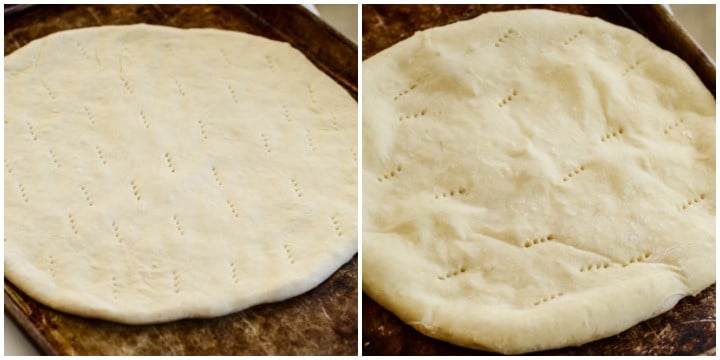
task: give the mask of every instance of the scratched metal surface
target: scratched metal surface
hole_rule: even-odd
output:
[[[616,24],[639,31],[660,46],[675,53],[689,63],[713,94],[715,89],[715,65],[683,31],[671,16],[658,6],[572,5],[484,5],[362,5],[362,25],[363,59],[366,59],[421,30],[472,18],[486,12],[535,7],[549,8],[554,10],[599,17]],[[716,288],[713,284],[695,297],[687,297],[669,312],[639,324],[618,335],[576,347],[541,352],[536,355],[715,355],[715,312]],[[483,355],[488,353],[455,346],[423,335],[404,323],[363,293],[362,336],[362,355]]]
[[[24,294],[5,280],[5,309],[43,352],[49,354],[88,355],[351,355],[357,354],[357,255],[318,287],[300,296],[281,302],[261,305],[236,313],[212,319],[190,319],[155,325],[133,326],[65,314],[46,307]],[[82,27],[115,24],[128,24],[141,22],[179,27],[212,27],[246,32],[289,42],[357,98],[357,47],[300,6],[279,7],[267,6],[175,5],[88,5],[84,6],[63,5],[59,6],[35,6],[18,11],[5,7],[5,55],[32,40],[60,30]]]

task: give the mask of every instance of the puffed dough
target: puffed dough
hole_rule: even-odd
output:
[[[715,99],[686,63],[633,31],[592,18],[539,10],[490,13],[470,20],[420,32],[366,60],[363,65],[363,291],[423,334],[462,346],[512,354],[577,345],[613,335],[672,308],[680,298],[698,293],[715,282]]]

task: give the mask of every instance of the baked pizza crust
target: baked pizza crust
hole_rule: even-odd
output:
[[[578,345],[615,334],[673,307],[684,296],[695,294],[715,282],[715,100],[686,63],[632,31],[597,19],[542,10],[526,10],[484,14],[474,19],[419,32],[363,62],[363,290],[376,301],[425,335],[463,346],[511,354]]]

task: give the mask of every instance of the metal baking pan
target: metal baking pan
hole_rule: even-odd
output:
[[[421,30],[472,18],[487,12],[531,8],[542,8],[600,18],[615,24],[632,29],[642,34],[661,47],[676,54],[689,64],[710,91],[715,95],[715,64],[710,58],[677,22],[667,9],[660,5],[481,5],[362,5],[362,57],[366,59]],[[671,311],[641,323],[618,335],[579,346],[535,353],[539,355],[715,355],[715,284],[696,296],[683,299]],[[480,355],[488,353],[460,347],[427,337],[405,324],[363,293],[362,336],[362,355]]]
[[[51,355],[333,355],[355,355],[358,349],[357,300],[357,255],[322,284],[306,293],[282,302],[260,305],[226,316],[209,319],[189,319],[153,325],[132,326],[76,316],[53,310],[29,297],[5,279],[5,310],[42,352]],[[301,6],[179,5],[44,5],[40,6],[5,6],[5,55],[33,40],[58,31],[83,27],[140,23],[158,24],[183,28],[210,27],[245,32],[287,42],[302,52],[317,66],[357,99],[357,46]]]

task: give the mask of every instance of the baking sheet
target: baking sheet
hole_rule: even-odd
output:
[[[42,305],[20,291],[5,280],[5,310],[44,353],[54,355],[280,355],[353,355],[357,353],[357,255],[318,287],[300,296],[281,302],[256,306],[240,312],[212,319],[189,319],[154,325],[133,326],[80,317],[59,312]],[[142,22],[183,28],[208,27],[240,31],[288,42],[303,53],[317,66],[340,84],[357,100],[357,46],[348,40],[301,6],[179,5],[48,5],[27,7],[5,7],[5,51],[6,55],[32,40],[60,30],[91,26],[129,24]]]
[[[472,18],[486,12],[530,8],[540,8],[598,17],[610,22],[636,30],[660,46],[678,55],[692,67],[711,92],[715,95],[715,64],[661,5],[493,5],[483,4],[479,5],[362,5],[362,29],[363,59],[367,59],[384,49],[412,35],[417,31]],[[696,296],[683,299],[671,311],[637,325],[621,334],[577,347],[540,352],[536,355],[680,355],[715,354],[715,284]],[[474,355],[491,354],[456,346],[424,336],[383,308],[363,293],[362,336],[362,355]]]

